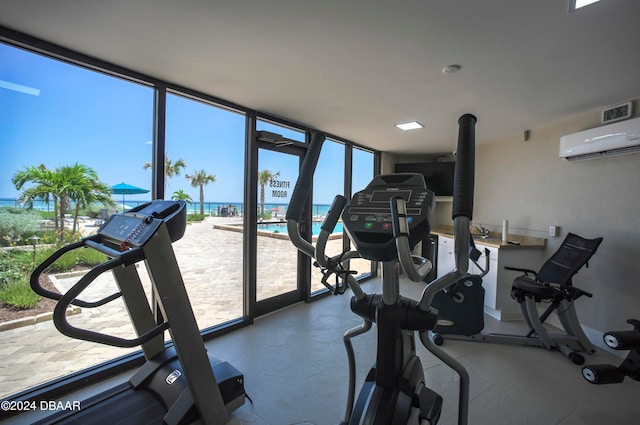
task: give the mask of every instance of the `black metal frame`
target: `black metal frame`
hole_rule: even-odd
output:
[[[273,297],[258,301],[256,296],[251,300],[255,306],[255,313],[257,317],[277,310],[287,306],[307,299],[310,286],[310,262],[307,256],[306,260],[300,253],[297,253],[297,267],[298,273],[296,289]],[[306,152],[306,144],[299,142],[293,142],[289,145],[279,146],[266,142],[256,141],[256,168],[251,168],[255,173],[255,178],[251,177],[251,182],[257,182],[257,159],[261,149],[299,157],[299,167]],[[257,217],[248,221],[251,232],[256,233],[255,243],[252,244],[252,251],[256,260],[253,265],[254,269],[256,267],[257,257],[257,230],[254,223],[257,223]],[[249,282],[253,293],[257,294],[257,277]],[[307,205],[308,218],[310,223],[311,215],[309,205]],[[255,214],[257,209],[253,208]]]
[[[256,120],[262,119],[306,131],[307,139],[311,130],[303,125],[266,113],[259,112],[225,100],[122,67],[116,64],[96,58],[0,25],[0,42],[71,64],[150,87],[154,88],[153,158],[152,198],[157,199],[164,197],[164,178],[163,167],[156,166],[164,161],[165,142],[166,100],[167,93],[172,93],[205,102],[223,108],[245,114],[246,118],[245,145],[245,177],[247,181],[244,194],[245,214],[243,247],[244,309],[243,317],[218,325],[201,330],[204,339],[209,340],[251,324],[254,318],[271,311],[286,302],[293,302],[300,297],[290,298],[286,293],[272,305],[265,303],[264,307],[258,307],[255,302],[256,254],[257,231],[255,227],[247,224],[256,220],[254,204],[257,198],[257,161]],[[12,395],[11,400],[40,400],[53,399],[139,366],[144,360],[141,351],[122,356],[96,366],[51,381]],[[349,196],[351,191],[351,151],[355,145],[374,153],[374,174],[379,174],[380,153],[326,132],[328,137],[345,143],[345,195]],[[299,258],[299,284],[305,301],[309,302],[326,295],[328,291],[310,292],[310,262]],[[364,275],[365,279],[376,275],[377,265],[373,263],[370,275]],[[345,238],[345,246],[350,242]],[[166,346],[172,346],[170,341]]]

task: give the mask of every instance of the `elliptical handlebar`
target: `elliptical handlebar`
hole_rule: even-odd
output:
[[[409,240],[409,225],[407,219],[407,212],[405,199],[399,196],[395,196],[390,199],[391,222],[398,255],[398,259],[403,269],[411,280],[415,282],[419,282],[423,280],[432,269],[432,262],[424,258],[412,255]]]
[[[287,221],[287,230],[292,243],[302,252],[311,258],[315,258],[315,248],[307,241],[300,234],[299,224],[304,207],[309,195],[309,189],[312,183],[315,170],[322,147],[325,139],[324,135],[318,132],[314,132],[311,136],[310,142],[301,167],[298,179],[295,186],[285,217]]]
[[[302,237],[299,226],[304,205],[308,198],[313,177],[318,160],[325,138],[321,133],[314,132],[311,137],[308,149],[303,160],[298,179],[294,187],[291,200],[285,216],[287,220],[287,231],[292,243],[303,253],[311,258],[316,260],[319,266],[324,269],[341,276],[352,291],[357,300],[362,298],[366,295],[356,280],[350,272],[342,268],[341,262],[353,258],[360,257],[356,251],[350,251],[330,258],[325,255],[325,248],[329,237],[338,221],[347,202],[346,198],[340,194],[335,197],[328,212],[323,221],[315,247]],[[326,276],[323,282],[334,294],[342,293],[344,288],[332,287],[325,282]]]
[[[452,212],[452,216],[454,223],[454,242],[455,266],[453,270],[428,285],[423,292],[419,305],[422,310],[428,310],[436,293],[450,286],[466,273],[469,267],[469,257],[470,223],[472,218],[473,208],[475,157],[475,126],[477,119],[473,114],[465,114],[458,119],[459,131],[457,146],[457,154],[454,178],[454,190]]]
[[[474,181],[475,161],[475,126],[477,119],[473,114],[465,114],[459,118],[458,122],[459,126],[459,135],[457,145],[456,165],[454,175],[454,184],[452,214],[453,219],[460,216],[468,218],[471,222],[473,214]]]
[[[294,189],[290,203],[285,216],[287,220],[292,219],[300,221],[303,208],[309,194],[308,188],[310,188],[315,170],[322,147],[325,139],[324,135],[318,132],[313,132],[311,136],[310,142],[301,167],[299,176]]]

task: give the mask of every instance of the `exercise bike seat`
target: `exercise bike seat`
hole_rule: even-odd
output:
[[[573,300],[583,295],[592,296],[589,293],[578,288],[572,286],[572,277],[584,266],[588,266],[588,260],[594,255],[603,238],[587,239],[569,232],[558,250],[546,261],[538,272],[531,270],[505,266],[505,270],[520,271],[525,274],[514,279],[512,286],[512,297],[522,304],[525,296],[531,296],[537,302],[544,300],[557,300],[562,299]]]
[[[524,275],[514,279],[512,286],[512,296],[517,299],[525,294],[530,294],[534,296],[536,302],[543,300],[555,298],[556,296],[560,295],[561,291],[559,287],[549,285],[549,284],[538,282],[528,276]]]

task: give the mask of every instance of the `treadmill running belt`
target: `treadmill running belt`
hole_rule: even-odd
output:
[[[162,420],[167,412],[161,401],[148,391],[141,391],[127,390],[116,395],[102,402],[91,406],[78,412],[72,416],[63,419],[59,422],[51,422],[52,424],[77,425],[149,425],[162,424]]]

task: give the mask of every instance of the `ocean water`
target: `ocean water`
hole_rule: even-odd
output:
[[[2,198],[0,200],[0,208],[5,207],[20,207],[22,206],[16,199]],[[34,201],[34,206],[32,207],[36,210],[47,211],[53,211],[53,202],[48,204],[44,202],[40,201]]]
[[[204,212],[208,215],[219,215],[225,207],[227,211],[235,209],[241,216],[244,212],[244,207],[242,202],[204,202]],[[313,216],[325,216],[330,208],[329,204],[315,204],[313,207]],[[265,211],[271,211],[274,213],[286,212],[287,204],[265,204]],[[47,203],[40,201],[34,201],[33,209],[43,211],[53,211],[53,202]],[[0,198],[0,208],[5,207],[21,207],[17,200],[8,198]],[[133,200],[125,199],[125,209],[130,209],[150,200]],[[200,213],[200,206],[199,202],[194,202],[187,207],[190,213]],[[122,200],[116,200],[118,205],[119,210],[122,206]]]

